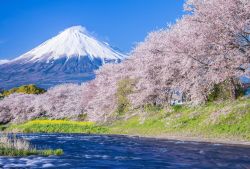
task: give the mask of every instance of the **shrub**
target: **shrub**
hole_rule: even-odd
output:
[[[162,106],[158,105],[151,104],[147,104],[143,106],[145,112],[150,112],[148,113],[153,112],[158,112],[162,110]]]
[[[181,109],[184,107],[181,105],[175,105],[171,106],[174,112],[178,112],[182,110]]]
[[[61,155],[63,154],[63,150],[61,149],[51,150],[53,149],[38,150],[34,147],[27,141],[23,139],[19,139],[15,136],[2,135],[1,137],[0,135],[0,156],[19,156],[38,155],[46,156],[53,155]]]
[[[45,150],[41,150],[39,151],[41,155],[45,156],[54,155],[58,156],[63,154],[63,150],[61,149],[51,150],[53,149],[49,149]]]
[[[214,86],[212,90],[208,96],[207,100],[210,102],[212,101],[225,100],[234,99],[244,95],[244,91],[242,87],[239,83],[237,83],[234,81],[230,80],[226,80],[226,81],[216,84]]]
[[[5,125],[0,125],[0,131],[2,131],[7,128]]]
[[[41,94],[46,92],[46,90],[38,87],[36,85],[32,84],[28,85],[24,85],[17,88],[15,88],[8,90],[4,90],[1,95],[3,97],[9,96],[10,94],[17,93],[32,94]]]
[[[117,85],[118,85],[116,96],[117,98],[117,110],[116,110],[119,115],[121,115],[128,111],[130,107],[130,102],[128,98],[128,95],[132,93],[133,89],[134,80],[130,79],[122,79],[124,80],[120,80]]]

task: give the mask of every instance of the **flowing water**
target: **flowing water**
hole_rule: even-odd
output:
[[[74,168],[93,168],[110,169],[114,168],[121,169],[133,168],[146,169],[160,169],[160,168],[175,169],[250,169],[250,147],[244,146],[234,146],[219,144],[214,144],[166,140],[146,138],[119,136],[103,135],[65,134],[29,134],[25,135],[18,135],[21,137],[31,141],[32,144],[38,147],[49,148],[55,149],[60,148],[64,150],[64,155],[60,156],[48,156],[50,157],[33,156],[17,158],[7,157],[0,157],[0,168],[63,168],[67,169]]]

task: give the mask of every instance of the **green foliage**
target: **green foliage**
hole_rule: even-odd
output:
[[[134,80],[130,79],[122,79],[124,80],[120,80],[117,85],[118,85],[116,96],[117,98],[117,108],[116,112],[120,115],[121,115],[129,111],[130,105],[131,107],[128,97],[128,95],[132,93],[133,91]]]
[[[58,156],[63,155],[63,151],[64,150],[60,149],[51,150],[53,149],[48,149],[46,150],[38,150],[38,152],[40,155],[47,156],[54,155]]]
[[[32,149],[26,150],[22,149],[18,149],[6,147],[4,145],[0,145],[0,156],[15,156],[19,157],[24,156],[36,155],[47,156],[54,155],[58,156],[63,154],[63,150],[61,149],[51,150],[53,149],[41,150]]]
[[[4,125],[0,125],[0,131],[2,131],[6,129],[7,127]]]
[[[20,150],[12,148],[4,147],[2,144],[0,147],[0,156],[25,156],[32,155],[36,155],[36,152],[33,150]]]
[[[214,101],[223,100],[228,100],[233,98],[237,98],[242,96],[244,95],[244,91],[241,85],[232,80],[228,80],[221,83],[217,84],[214,85],[213,89],[208,96],[207,100],[210,102]]]
[[[154,112],[152,113],[158,112],[162,110],[162,107],[159,105],[148,104],[143,107],[145,112],[150,112],[148,113]]]
[[[86,120],[87,116],[87,114],[85,113],[81,114],[78,115],[78,120],[82,121]]]
[[[26,140],[18,138],[14,135],[5,135],[5,134],[0,136],[0,156],[20,156],[39,155],[45,156],[54,155],[61,155],[63,154],[63,150],[62,149],[58,149],[54,150],[50,149],[38,150],[34,147]]]
[[[83,133],[94,134],[105,133],[107,132],[107,128],[99,126],[98,127],[95,123],[89,122],[80,122],[76,121],[60,120],[32,120],[34,121],[30,121],[23,124],[13,125],[7,128],[6,130],[9,131],[17,131],[27,133]]]
[[[9,94],[17,93],[32,94],[41,94],[46,92],[47,91],[43,89],[36,86],[37,85],[31,84],[29,85],[24,85],[17,88],[14,88],[9,90],[5,90],[1,93],[0,97],[5,97],[11,95]]]
[[[181,105],[174,105],[170,107],[172,108],[174,112],[180,112],[183,108],[183,106]]]

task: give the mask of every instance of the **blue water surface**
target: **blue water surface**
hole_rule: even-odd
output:
[[[0,157],[0,168],[46,168],[85,169],[93,168],[108,169],[159,169],[163,168],[172,169],[250,169],[250,147],[246,146],[237,146],[218,144],[200,143],[146,138],[120,136],[104,135],[63,134],[27,134],[25,135],[20,135],[20,137],[30,140],[32,144],[38,147],[49,148],[55,149],[60,148],[64,150],[64,155],[60,156],[48,156],[50,157],[33,156],[17,158],[7,157]]]

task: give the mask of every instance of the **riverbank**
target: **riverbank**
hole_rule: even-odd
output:
[[[23,124],[13,125],[8,126],[4,131],[9,132],[36,133],[76,133],[99,134],[110,134],[145,137],[148,137],[186,141],[208,142],[219,143],[243,145],[250,145],[250,98],[242,98],[235,101],[230,101],[213,103],[209,103],[205,105],[195,107],[181,106],[176,106],[166,109],[154,106],[145,106],[144,113],[133,111],[120,116],[114,122],[107,124],[97,124],[90,122],[79,122],[64,120],[35,120],[27,122]]]
[[[201,106],[194,107],[180,106],[176,106],[171,109],[166,110],[154,107],[147,107],[144,114],[136,114],[125,120],[121,120],[117,121],[110,126],[109,127],[111,133],[114,134],[137,135],[137,136],[170,139],[188,141],[209,142],[218,143],[235,144],[250,145],[250,98],[241,98],[241,99],[234,101],[211,103]]]
[[[250,141],[236,140],[232,140],[228,138],[221,139],[217,138],[211,138],[193,137],[186,136],[168,135],[160,135],[154,136],[136,135],[126,135],[124,136],[132,137],[149,138],[159,139],[168,140],[184,142],[191,142],[204,143],[219,144],[223,144],[235,146],[245,146],[250,147]]]
[[[9,133],[7,132],[14,133],[83,133],[92,134],[90,133],[99,134],[105,133],[107,132],[107,128],[106,127],[97,125],[93,122],[76,121],[64,120],[60,120],[39,119],[35,120],[29,121],[28,122],[21,124],[14,124],[7,126],[6,127],[3,131]]]

